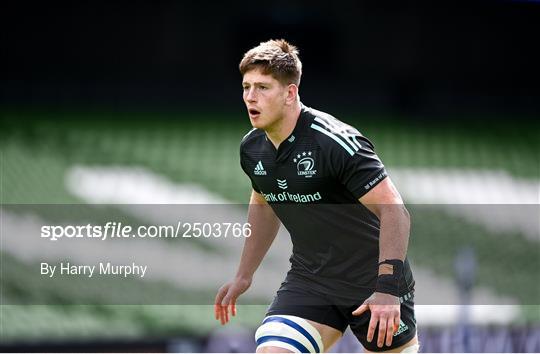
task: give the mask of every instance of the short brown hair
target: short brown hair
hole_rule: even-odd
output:
[[[265,75],[271,75],[277,80],[283,84],[294,84],[299,85],[302,72],[302,64],[298,56],[299,52],[297,48],[283,39],[271,40],[262,43],[246,52],[240,63],[239,68],[242,75],[251,70],[256,69],[260,69]]]

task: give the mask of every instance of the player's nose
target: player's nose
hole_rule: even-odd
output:
[[[245,96],[245,100],[248,102],[255,102],[257,98],[256,97],[255,89],[251,88],[250,89],[246,91]]]

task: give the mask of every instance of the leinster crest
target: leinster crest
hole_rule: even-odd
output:
[[[309,178],[316,174],[317,170],[315,168],[315,162],[314,157],[311,151],[305,152],[297,153],[293,161],[296,165],[297,169],[297,174],[304,177]]]

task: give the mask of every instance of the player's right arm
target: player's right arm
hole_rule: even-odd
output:
[[[278,231],[280,223],[278,218],[272,209],[261,194],[252,190],[248,212],[248,222],[251,226],[251,236],[245,239],[244,245],[237,273],[233,280],[223,285],[219,290],[215,299],[215,318],[225,325],[229,320],[229,309],[233,317],[236,313],[236,299],[250,287],[254,273],[259,266],[271,245]]]

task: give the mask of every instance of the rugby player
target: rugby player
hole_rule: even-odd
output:
[[[269,40],[247,51],[239,66],[242,75],[243,97],[253,129],[243,137],[240,150],[242,170],[250,177],[252,188],[248,217],[253,232],[245,242],[236,276],[220,288],[215,298],[215,316],[223,324],[236,314],[236,299],[249,288],[254,274],[275,238],[281,222],[290,233],[293,245],[291,267],[256,333],[257,353],[321,353],[327,351],[349,327],[367,351],[418,352],[413,300],[414,282],[406,256],[410,225],[409,215],[398,192],[388,176],[370,141],[353,128],[330,115],[302,105],[298,93],[302,68],[296,47],[283,40]]]

